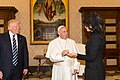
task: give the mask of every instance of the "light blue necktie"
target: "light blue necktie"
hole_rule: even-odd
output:
[[[13,55],[12,56],[12,60],[13,66],[17,66],[18,62],[18,51],[15,38],[15,35],[13,35],[13,47],[12,51]]]

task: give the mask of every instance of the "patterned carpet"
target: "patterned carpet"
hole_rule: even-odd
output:
[[[25,76],[23,80],[50,80],[51,78],[51,71],[45,71],[47,72],[43,72],[37,73],[38,72],[30,73],[29,72],[29,77],[28,78],[26,77]],[[106,80],[120,80],[120,71],[115,71],[117,72],[113,71],[107,71],[106,74]],[[83,80],[82,77],[79,77],[79,80]]]
[[[48,68],[43,67],[43,69],[41,66],[40,71],[40,73],[39,71],[38,73],[36,68],[30,70],[30,72],[28,76],[24,76],[23,80],[50,80],[51,78],[51,72],[52,74],[51,70],[52,71],[51,67],[46,67]],[[120,80],[120,71],[106,71],[106,80]],[[79,77],[79,80],[83,80],[82,77]]]

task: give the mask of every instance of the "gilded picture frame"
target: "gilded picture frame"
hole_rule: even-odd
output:
[[[49,44],[50,41],[54,39],[58,36],[57,33],[57,29],[59,25],[65,25],[67,28],[68,30],[68,0],[31,0],[30,3],[30,44],[38,44],[45,45]]]

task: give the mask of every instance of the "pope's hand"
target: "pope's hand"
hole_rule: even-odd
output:
[[[76,58],[77,57],[77,53],[68,53],[67,56],[71,58]]]
[[[62,55],[62,56],[66,56],[69,52],[69,50],[63,50]]]
[[[74,69],[73,75],[78,74],[79,74],[79,73],[78,69]]]

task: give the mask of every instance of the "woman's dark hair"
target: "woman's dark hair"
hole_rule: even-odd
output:
[[[100,34],[104,34],[105,28],[104,22],[102,18],[99,16],[98,15],[96,12],[91,12],[89,17],[88,15],[87,18],[84,19],[83,24],[87,27],[94,32],[96,32]],[[90,28],[91,25],[92,28]]]

